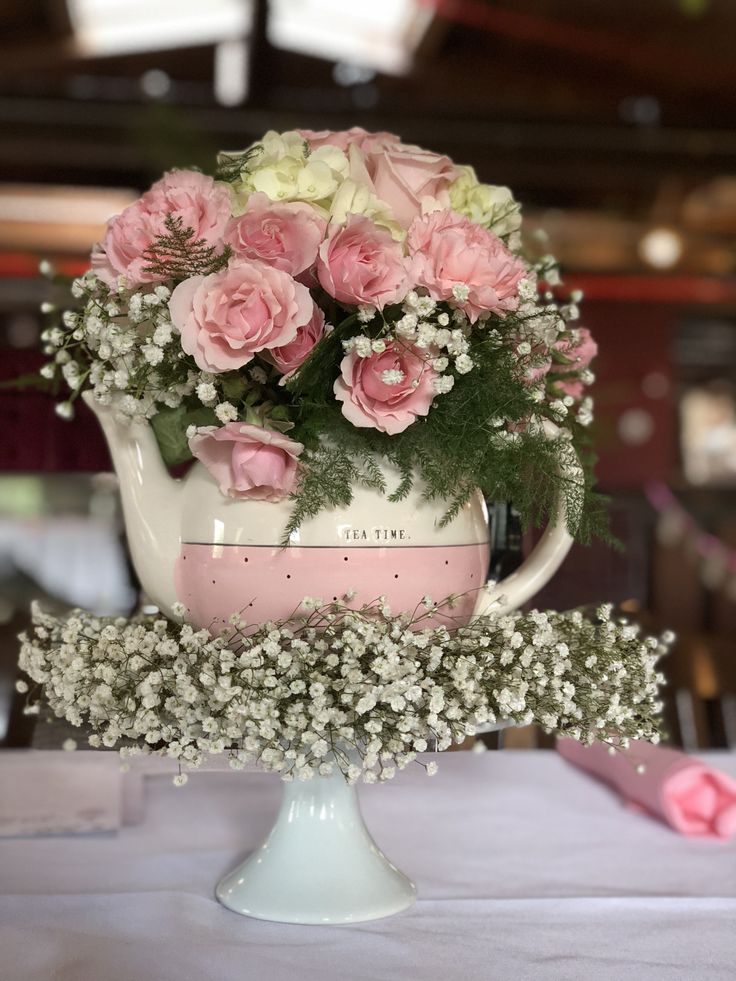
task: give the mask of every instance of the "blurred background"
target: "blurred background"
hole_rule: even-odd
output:
[[[385,130],[475,166],[481,181],[509,185],[524,206],[528,234],[546,229],[549,249],[562,260],[567,287],[584,291],[583,320],[600,344],[595,369],[600,484],[612,499],[613,527],[626,549],[578,548],[535,605],[574,606],[611,599],[652,628],[672,627],[681,638],[668,663],[667,724],[674,741],[688,748],[736,745],[736,64],[736,5],[728,0],[376,0],[145,0],[2,0],[0,12],[0,381],[31,371],[40,363],[41,306],[55,301],[48,281],[39,276],[39,260],[46,257],[60,273],[81,273],[107,218],[123,209],[167,167],[195,165],[211,168],[215,150],[243,148],[268,129],[364,127]],[[27,623],[30,598],[106,612],[129,611],[138,591],[125,552],[114,478],[97,423],[81,414],[73,427],[55,417],[51,400],[33,389],[0,391],[0,745],[24,745],[31,731],[12,695],[18,633]],[[527,546],[505,504],[497,508],[495,565],[507,571]],[[520,745],[534,744],[536,734],[510,735]]]

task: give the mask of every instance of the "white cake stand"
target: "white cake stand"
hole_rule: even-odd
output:
[[[349,784],[337,769],[331,776],[283,783],[283,799],[273,827],[262,845],[220,881],[216,888],[216,896],[223,905],[236,913],[260,919],[306,924],[329,924],[368,921],[396,914],[412,905],[416,898],[416,887],[380,850],[364,823],[355,786]],[[507,728],[511,723],[503,721],[477,727],[479,733]]]

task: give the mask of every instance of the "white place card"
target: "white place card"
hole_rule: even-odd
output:
[[[145,819],[146,781],[152,778],[173,778],[180,770],[175,760],[157,756],[136,756],[124,761],[116,751],[29,750],[0,750],[0,837],[82,834],[116,831],[123,826],[138,824]],[[192,776],[202,777],[208,773],[233,773],[224,755],[206,758],[199,769],[190,772]],[[245,767],[246,772],[258,770],[254,763]]]
[[[123,781],[127,775],[120,772],[120,756],[111,753],[15,750],[0,751],[0,837],[95,833],[115,831],[123,824]]]

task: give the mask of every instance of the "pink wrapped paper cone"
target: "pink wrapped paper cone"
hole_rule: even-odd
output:
[[[567,760],[616,789],[630,806],[641,808],[664,821],[680,833],[691,836],[727,838],[736,833],[736,780],[677,750],[632,740],[629,751],[610,754],[607,746],[599,743],[587,748],[574,740],[565,739],[557,741],[557,750]],[[636,771],[639,764],[644,766],[643,772]]]

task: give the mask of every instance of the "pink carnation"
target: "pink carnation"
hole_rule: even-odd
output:
[[[327,222],[313,207],[304,203],[272,203],[264,193],[253,193],[248,199],[246,210],[240,217],[232,219],[226,232],[226,240],[231,246],[235,254],[251,259],[260,260],[295,277],[313,265],[326,230]]]
[[[297,460],[304,446],[278,432],[238,422],[231,422],[219,428],[214,426],[201,428],[189,441],[190,450],[204,465],[217,482],[223,494],[231,497],[270,501],[278,501],[292,493],[297,487]]]
[[[306,326],[315,315],[314,304],[308,289],[284,272],[261,262],[233,261],[226,270],[206,276],[195,276],[184,281],[175,288],[168,304],[173,325],[180,332],[182,349],[192,356],[202,371],[221,372],[237,369],[250,362],[256,353],[286,345],[295,340],[299,329]]]
[[[320,308],[315,305],[313,318],[303,327],[298,328],[296,338],[288,344],[270,350],[269,356],[278,369],[286,375],[290,374],[302,365],[309,355],[312,349],[325,333],[325,320],[324,315]]]
[[[518,285],[528,274],[522,260],[512,254],[496,235],[454,212],[446,210],[432,213],[414,221],[409,230],[407,241],[412,259],[413,276],[416,284],[427,288],[431,297],[437,300],[449,300],[464,311],[474,323],[483,312],[492,312],[502,316],[508,311],[515,310],[519,304]],[[467,288],[467,298],[463,300],[455,298],[454,287]]]
[[[576,339],[563,339],[556,342],[553,349],[566,357],[568,364],[553,363],[550,369],[550,375],[582,372],[587,369],[598,352],[598,347],[588,328],[581,327],[575,331]],[[584,383],[577,377],[555,380],[555,384],[564,394],[577,398],[582,397],[585,387]]]
[[[104,241],[92,251],[92,266],[99,277],[111,287],[117,286],[118,276],[123,276],[129,287],[160,280],[167,277],[145,271],[149,261],[144,254],[160,235],[167,234],[165,219],[170,215],[180,218],[184,228],[194,229],[194,240],[203,240],[208,246],[216,246],[220,244],[231,215],[230,191],[227,187],[196,171],[176,170],[167,173],[138,200],[108,222]]]
[[[335,381],[334,392],[337,400],[343,402],[342,413],[356,427],[377,429],[392,435],[402,432],[420,416],[428,415],[435,393],[433,381],[438,375],[426,361],[427,351],[389,345],[385,352],[361,359],[354,351],[344,357],[341,363],[341,376]],[[398,384],[387,384],[383,379],[383,373],[388,370],[402,372],[405,378]]]
[[[320,283],[328,293],[342,303],[371,305],[379,308],[402,299],[407,290],[407,264],[400,244],[394,241],[390,233],[364,216],[351,214],[345,226],[333,225],[319,251],[317,272]]]

